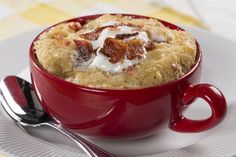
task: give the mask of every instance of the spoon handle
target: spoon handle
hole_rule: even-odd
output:
[[[116,156],[111,154],[95,145],[88,141],[76,134],[71,131],[64,128],[60,125],[57,123],[53,122],[49,122],[47,123],[43,123],[43,124],[51,127],[55,129],[71,139],[72,140],[81,148],[82,148],[85,153],[90,157],[116,157]]]

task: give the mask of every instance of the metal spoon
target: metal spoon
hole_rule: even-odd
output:
[[[32,87],[30,83],[18,77],[14,76],[9,76],[5,78],[0,82],[0,98],[3,107],[8,114],[13,119],[24,128],[28,126],[32,127],[36,127],[45,125],[53,128],[65,135],[75,142],[89,157],[116,157],[109,153],[84,139],[71,131],[64,128],[58,123],[52,120],[52,119],[44,110],[38,100]]]

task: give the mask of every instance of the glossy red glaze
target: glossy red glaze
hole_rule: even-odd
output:
[[[157,86],[139,89],[121,90],[90,88],[70,83],[51,74],[44,69],[38,62],[33,49],[33,43],[30,48],[30,67],[32,82],[34,88],[40,101],[46,110],[53,118],[61,123],[65,127],[73,129],[77,132],[89,136],[107,138],[135,138],[142,137],[153,134],[168,127],[174,130],[182,132],[196,132],[206,130],[211,128],[218,124],[224,117],[226,112],[226,103],[224,97],[220,91],[212,86],[203,84],[197,85],[191,85],[199,82],[201,70],[201,52],[198,43],[196,42],[198,49],[196,60],[190,71],[180,78],[176,80]],[[202,121],[195,121],[187,119],[182,116],[182,112],[186,105],[191,103],[192,100],[198,97],[203,98],[208,102],[212,109],[212,115],[209,119]],[[102,15],[91,15],[72,19],[64,22],[78,21],[83,25],[89,20],[94,19]],[[167,22],[160,21],[166,26],[172,29],[176,29],[183,31],[181,28]],[[135,18],[150,18],[137,15],[126,15]],[[33,42],[39,38],[38,35]]]

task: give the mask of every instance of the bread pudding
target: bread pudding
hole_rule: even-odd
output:
[[[84,24],[77,22],[66,22],[53,26],[43,33],[40,36],[34,43],[34,50],[39,63],[49,72],[61,78],[73,83],[84,86],[90,87],[112,89],[129,89],[150,87],[162,84],[179,78],[189,71],[195,62],[197,48],[195,39],[192,35],[185,31],[171,29],[165,26],[158,20],[150,18],[134,18],[131,16],[106,14],[99,17]]]

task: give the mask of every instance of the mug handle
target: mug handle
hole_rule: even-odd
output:
[[[209,105],[211,109],[211,115],[209,118],[202,120],[193,120],[189,119],[182,115],[182,109],[181,109],[176,113],[178,118],[170,127],[173,130],[179,132],[199,132],[207,130],[212,128],[219,124],[224,118],[226,114],[227,108],[225,97],[219,89],[209,84],[198,84],[194,85],[190,85],[186,90],[184,93],[181,101],[183,106],[180,108],[182,108],[186,105],[190,105],[196,98],[201,98],[205,100]]]

